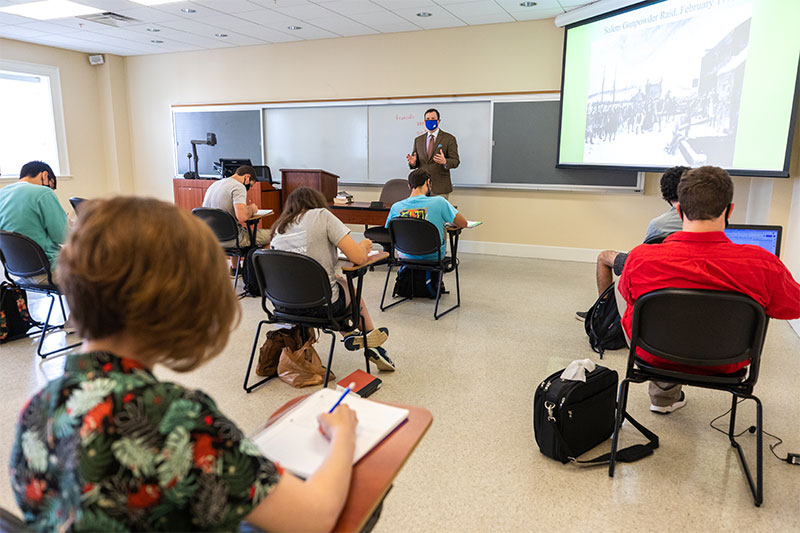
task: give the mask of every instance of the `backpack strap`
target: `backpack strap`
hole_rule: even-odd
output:
[[[659,437],[633,418],[630,414],[626,412],[624,417],[644,436],[648,439],[648,444],[638,444],[632,445],[616,452],[616,462],[629,463],[634,462],[653,454],[654,450],[659,447]],[[550,420],[557,438],[568,454],[567,462],[571,462],[581,466],[595,466],[608,464],[610,462],[611,454],[610,452],[588,460],[578,460],[564,439],[554,420]]]

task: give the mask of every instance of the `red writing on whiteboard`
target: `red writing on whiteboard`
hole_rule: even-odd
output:
[[[414,119],[414,116],[412,112],[411,114],[405,115],[396,114],[395,116],[395,120],[397,121],[412,120]]]

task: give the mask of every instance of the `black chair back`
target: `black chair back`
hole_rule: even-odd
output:
[[[664,233],[656,235],[655,235],[649,238],[644,241],[644,244],[660,244],[671,234],[669,233]]]
[[[631,355],[638,346],[652,354],[675,363],[697,366],[724,365],[751,360],[750,381],[757,379],[760,356],[767,325],[767,319],[762,307],[751,298],[739,293],[709,290],[669,288],[654,291],[639,297],[634,306],[631,333]]]
[[[406,179],[399,178],[388,180],[383,186],[380,197],[380,201],[386,205],[390,205],[394,203],[409,197],[411,192],[409,188],[408,182]]]
[[[388,228],[392,244],[396,251],[409,255],[424,255],[438,253],[441,261],[441,249],[442,239],[438,230],[434,224],[424,219],[410,218],[395,218],[389,221]]]
[[[79,197],[72,197],[68,199],[74,211],[77,213],[78,206],[86,199]]]
[[[24,235],[12,232],[0,231],[0,258],[7,274],[23,278],[30,278],[46,274],[48,278],[48,285],[53,285],[51,277],[49,260],[43,250],[35,241]]]
[[[327,272],[317,261],[310,257],[293,252],[259,249],[252,255],[257,279],[263,297],[270,300],[275,306],[290,309],[305,309],[323,306],[330,303],[332,294],[330,282]]]
[[[239,246],[238,236],[239,234],[239,227],[237,221],[228,213],[220,209],[199,207],[192,210],[192,214],[203,220],[212,230],[220,243],[235,242],[237,249]]]

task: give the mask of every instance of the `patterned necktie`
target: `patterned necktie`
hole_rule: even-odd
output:
[[[433,150],[434,138],[433,134],[429,134],[428,141],[427,150],[429,158],[433,156]]]

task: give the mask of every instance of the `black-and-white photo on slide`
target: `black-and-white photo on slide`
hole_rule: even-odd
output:
[[[752,6],[748,1],[738,6],[668,17],[661,23],[636,24],[613,32],[594,42],[592,48],[583,160],[588,163],[609,164],[621,161],[648,166],[703,165],[710,161],[717,165],[728,166],[732,164],[750,33]]]

